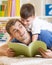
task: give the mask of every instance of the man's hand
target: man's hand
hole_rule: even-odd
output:
[[[47,58],[52,58],[52,51],[50,50],[45,51],[44,49],[40,48],[39,49],[40,54],[41,52],[42,57]]]
[[[12,49],[8,48],[4,51],[5,56],[11,57],[15,56],[15,53]]]

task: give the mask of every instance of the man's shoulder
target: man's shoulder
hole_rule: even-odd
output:
[[[17,42],[15,43],[19,42],[20,43],[20,41],[18,41],[18,40],[14,38],[14,39],[11,40],[11,42]]]

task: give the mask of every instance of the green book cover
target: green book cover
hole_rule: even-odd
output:
[[[27,57],[32,57],[36,55],[40,54],[38,50],[39,47],[40,49],[40,47],[44,49],[45,51],[47,48],[45,43],[40,41],[35,41],[37,42],[31,42],[28,46],[24,44],[20,43],[15,43],[9,42],[8,44],[9,48],[11,48],[15,51],[16,55],[16,56],[23,55]]]

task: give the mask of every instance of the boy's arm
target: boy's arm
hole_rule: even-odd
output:
[[[36,35],[32,35],[32,41],[36,41],[38,38],[38,34],[34,34]]]

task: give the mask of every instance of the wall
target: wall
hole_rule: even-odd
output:
[[[35,10],[36,16],[40,16],[41,14],[41,0],[25,0],[27,1],[23,0],[20,0],[21,5],[20,3],[21,7],[23,5],[21,4],[29,3],[33,4],[35,8]]]

